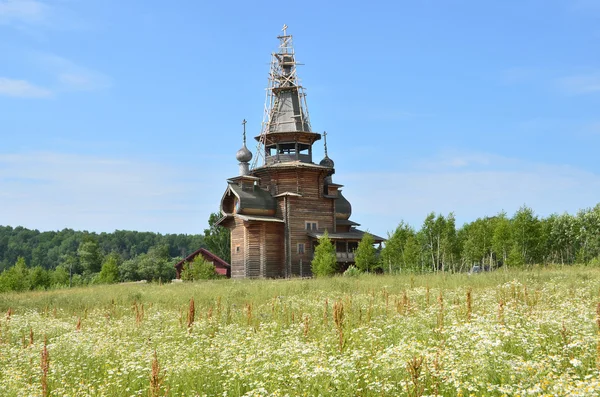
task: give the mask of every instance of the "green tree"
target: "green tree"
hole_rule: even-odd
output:
[[[193,262],[189,263],[185,263],[183,269],[181,278],[185,281],[192,281],[214,279],[219,278],[219,274],[215,272],[215,267],[213,263],[206,261],[202,255],[197,255]]]
[[[209,228],[204,230],[204,242],[209,250],[216,255],[227,262],[230,262],[231,258],[230,235],[230,231],[226,228],[216,225],[216,223],[221,217],[219,213],[212,213],[209,218],[208,222],[209,224]]]
[[[332,276],[337,270],[337,259],[335,246],[329,238],[327,230],[326,230],[323,235],[319,238],[317,247],[315,249],[314,256],[311,265],[312,272],[315,277]]]
[[[54,286],[68,286],[69,284],[70,277],[69,272],[70,271],[64,267],[66,266],[58,265],[55,270],[51,272],[51,285]]]
[[[502,263],[507,264],[508,255],[510,251],[511,247],[511,228],[510,221],[507,217],[505,212],[502,212],[497,215],[493,230],[492,243],[492,247],[498,258],[497,259],[502,258]]]
[[[77,252],[79,259],[79,261],[83,268],[84,272],[90,274],[97,273],[101,270],[102,262],[102,254],[98,244],[95,240],[89,239],[81,243],[80,244]]]
[[[400,221],[393,234],[388,234],[388,238],[381,252],[381,257],[383,269],[390,273],[396,272],[402,270],[413,270],[418,264],[418,260],[420,248],[415,236],[415,232],[413,228],[403,221]]]
[[[541,225],[539,219],[534,213],[532,209],[524,205],[516,212],[511,221],[512,237],[514,243],[519,252],[524,264],[532,264],[540,260],[541,232]]]
[[[119,262],[120,258],[117,253],[112,253],[107,256],[102,265],[101,270],[98,276],[98,282],[103,283],[110,284],[119,282]]]
[[[40,266],[34,266],[29,272],[29,288],[33,290],[36,289],[48,289],[51,285],[51,277],[48,271]]]
[[[357,248],[355,252],[355,263],[357,268],[362,271],[367,272],[373,271],[377,269],[378,265],[378,260],[376,250],[374,246],[373,247],[374,242],[373,237],[370,233],[366,232],[359,243]]]
[[[18,258],[14,266],[3,272],[0,276],[0,291],[24,291],[29,289],[29,271],[24,257],[18,257]]]

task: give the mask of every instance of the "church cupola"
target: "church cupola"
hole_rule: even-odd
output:
[[[334,161],[328,157],[327,140],[326,141],[327,132],[323,132],[324,142],[324,148],[325,156],[321,161],[319,164],[322,166],[328,167],[330,168],[334,168]]]
[[[244,119],[242,123],[243,125],[243,144],[242,148],[238,150],[236,154],[236,158],[239,163],[239,172],[240,176],[249,175],[249,163],[253,157],[251,152],[249,150],[246,145],[246,120]]]
[[[283,163],[297,162],[304,163],[313,163],[312,154],[312,144],[321,138],[321,134],[312,132],[309,117],[306,101],[306,95],[297,75],[295,53],[292,43],[292,36],[287,34],[287,26],[283,26],[283,35],[277,36],[280,42],[278,51],[272,54],[271,67],[262,129],[260,135],[256,137],[259,143],[258,149],[252,167],[271,166]],[[263,160],[263,164],[257,164],[259,157]]]

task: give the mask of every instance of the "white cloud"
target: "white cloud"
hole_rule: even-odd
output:
[[[106,89],[111,87],[112,83],[111,79],[104,74],[86,67],[80,65],[66,58],[51,54],[39,55],[39,61],[43,67],[56,74],[59,85],[59,89],[63,91],[90,91]]]
[[[46,98],[52,96],[52,92],[49,90],[35,85],[25,80],[20,80],[4,78],[0,78],[0,95],[5,96],[23,98]]]
[[[46,230],[54,230],[66,227],[85,230],[110,231],[117,229],[126,229],[184,233],[200,233],[204,229],[209,213],[217,208],[222,191],[214,186],[224,187],[225,179],[218,175],[198,176],[192,169],[130,159],[118,159],[48,152],[31,152],[15,154],[0,154],[0,223],[15,226],[19,225]]]
[[[0,23],[9,23],[18,22],[35,23],[44,20],[47,14],[48,6],[39,1],[31,0],[0,0]]]
[[[600,72],[594,72],[590,73],[568,76],[561,79],[558,82],[561,89],[567,93],[575,95],[580,94],[586,94],[600,92]]]

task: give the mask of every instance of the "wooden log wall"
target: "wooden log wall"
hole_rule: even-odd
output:
[[[246,247],[244,235],[245,235],[245,228],[242,220],[235,218],[235,223],[233,228],[231,228],[231,278],[242,278],[246,277],[245,264]],[[241,248],[237,251],[236,247]]]

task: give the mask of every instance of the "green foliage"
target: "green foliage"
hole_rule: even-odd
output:
[[[315,249],[314,256],[311,265],[311,270],[314,276],[317,277],[332,276],[337,270],[337,259],[335,246],[329,238],[328,232],[326,230],[323,235],[319,238],[317,247]]]
[[[101,270],[98,276],[98,282],[103,283],[109,284],[119,282],[119,263],[120,257],[115,253],[111,253],[104,261]]]
[[[229,263],[231,259],[230,244],[230,232],[228,229],[221,226],[217,226],[216,223],[221,217],[219,213],[212,213],[209,218],[209,228],[204,230],[204,240],[208,250],[222,259]]]
[[[0,276],[0,291],[24,291],[29,289],[29,270],[23,257],[19,257],[16,262],[14,266],[9,269],[4,271]]]
[[[521,249],[516,245],[514,246],[513,246],[508,256],[506,263],[507,266],[512,267],[520,267],[524,265],[525,264],[525,260],[522,253]]]
[[[362,274],[363,274],[363,272],[353,265],[350,265],[347,270],[343,273],[343,276],[348,277],[357,277]]]
[[[101,268],[103,259],[98,243],[94,239],[89,239],[81,243],[79,247],[77,252],[80,264],[82,265],[84,272],[90,274],[99,272]]]
[[[35,266],[34,268],[30,269],[29,274],[29,288],[33,290],[36,289],[40,289],[44,290],[49,288],[52,283],[52,278],[50,272],[40,266]]]
[[[78,251],[83,242],[93,241],[98,245],[101,256],[106,256],[113,252],[119,255],[121,261],[129,260],[140,254],[148,252],[151,247],[162,245],[168,246],[170,257],[184,256],[200,248],[205,247],[203,235],[170,234],[164,235],[155,233],[118,230],[112,233],[91,233],[65,229],[58,231],[41,232],[37,230],[31,230],[21,227],[0,226],[0,272],[13,266],[16,262],[18,257],[23,257],[31,267],[40,266],[48,270],[53,269],[68,262],[66,269],[72,269],[74,273],[82,273],[85,269],[79,264]],[[99,263],[92,258],[91,264],[96,266],[95,270],[99,272],[102,261]]]
[[[191,281],[206,280],[220,278],[220,274],[216,273],[214,264],[210,262],[206,261],[202,255],[197,255],[192,263],[185,263],[181,276],[182,280],[187,281]]]
[[[420,254],[421,248],[417,240],[416,234],[413,228],[402,220],[392,235],[388,234],[388,238],[381,252],[381,259],[383,270],[389,273],[394,273],[402,271],[416,271],[420,266]]]
[[[357,248],[355,252],[355,264],[358,269],[364,272],[368,272],[375,271],[378,267],[378,259],[376,250],[374,246],[373,247],[374,242],[373,237],[370,233],[366,232],[359,243]]]

